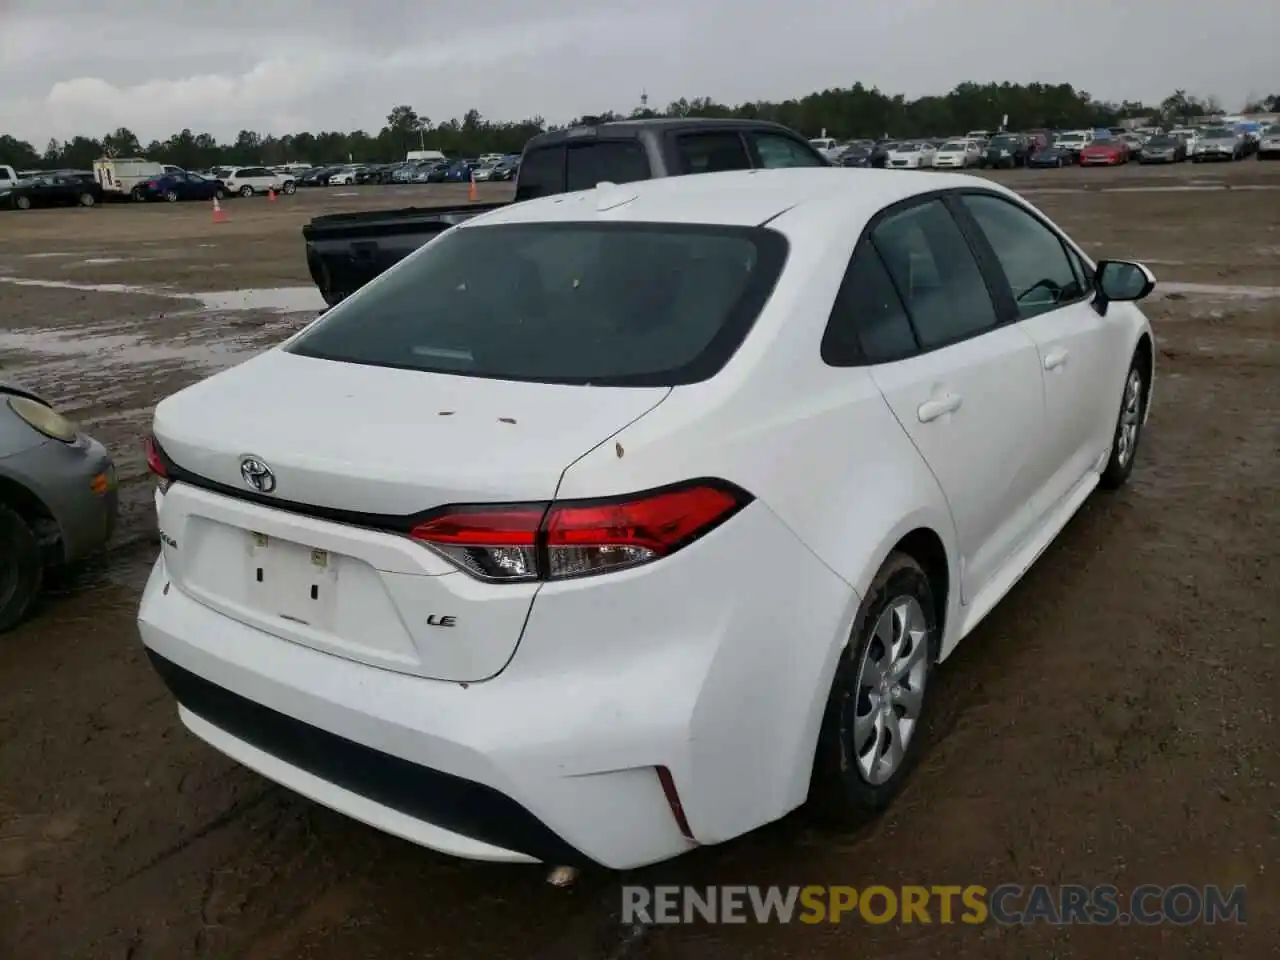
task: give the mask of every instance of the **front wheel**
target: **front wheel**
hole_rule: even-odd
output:
[[[860,608],[849,641],[837,667],[820,730],[810,796],[820,811],[840,821],[852,822],[886,806],[903,785],[919,754],[926,688],[937,650],[935,597],[927,573],[913,557],[899,551],[891,554],[875,577]]]
[[[172,189],[166,192],[165,197],[166,202],[173,203],[177,202],[179,198],[177,192]]]
[[[1148,385],[1145,367],[1136,355],[1127,374],[1120,408],[1113,436],[1112,452],[1100,479],[1101,486],[1108,489],[1117,489],[1126,482],[1132,470],[1142,431]]]
[[[252,186],[246,185],[239,190],[239,196],[246,198],[252,197],[254,193],[254,190]]]
[[[40,592],[43,579],[43,565],[39,547],[34,533],[21,516],[3,504],[0,504],[0,634],[10,630],[21,621]]]

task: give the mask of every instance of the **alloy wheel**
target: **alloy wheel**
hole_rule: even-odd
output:
[[[851,717],[846,717],[854,760],[863,779],[874,786],[885,783],[900,769],[920,718],[928,672],[928,626],[921,604],[912,596],[902,596],[888,605],[877,621],[859,668]]]
[[[1121,467],[1126,467],[1136,448],[1138,435],[1141,424],[1142,411],[1143,379],[1139,370],[1132,369],[1126,382],[1117,437],[1117,461]]]

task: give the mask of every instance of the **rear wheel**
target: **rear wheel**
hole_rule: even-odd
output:
[[[96,199],[92,193],[88,192],[85,192],[79,195],[78,200],[79,204],[84,207],[91,207],[95,205]]]
[[[32,530],[19,515],[4,504],[0,504],[0,633],[10,630],[20,622],[39,593],[43,579],[43,564],[37,540]]]
[[[170,203],[177,202],[179,198],[177,192],[171,189],[165,193],[165,200]]]
[[[286,181],[281,191],[287,195],[295,194],[296,189],[296,184],[292,181]]]
[[[225,199],[226,195],[225,191],[221,188],[216,188],[213,195],[215,199],[220,200]]]
[[[924,714],[926,687],[937,651],[935,597],[926,572],[913,557],[899,551],[890,555],[876,576],[857,615],[851,637],[838,664],[819,735],[810,795],[819,811],[839,821],[854,821],[887,805],[903,785],[920,752],[920,723]]]
[[[244,185],[239,191],[240,196],[247,198],[252,197],[254,193],[253,187],[249,185]]]

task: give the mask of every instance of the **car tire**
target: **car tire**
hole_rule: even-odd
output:
[[[96,203],[96,198],[91,192],[86,192],[79,195],[78,200],[79,205],[83,207],[93,207]]]
[[[220,201],[226,198],[226,194],[224,190],[219,188],[214,191],[213,197]]]
[[[177,202],[179,198],[177,192],[171,189],[165,193],[164,199],[169,203],[173,203]]]
[[[1127,373],[1119,411],[1114,429],[1111,453],[1100,479],[1100,485],[1106,489],[1117,489],[1124,485],[1132,471],[1142,432],[1149,388],[1147,367],[1136,354]]]
[[[251,198],[254,194],[254,188],[248,184],[239,189],[239,196],[246,198]]]
[[[296,189],[296,184],[292,181],[286,181],[282,189],[282,192],[287,195],[291,195],[295,193]]]
[[[29,210],[32,206],[30,198],[19,194],[14,200],[14,204],[18,210]]]
[[[41,590],[44,570],[41,552],[35,534],[21,516],[5,505],[0,503],[0,634],[11,630],[23,619]]]
[[[145,202],[146,198],[146,193],[142,187],[136,187],[132,189],[130,196],[134,202]]]
[[[1063,161],[1061,157],[1056,159],[1055,168],[1063,168]]]
[[[904,785],[920,753],[928,685],[938,648],[935,598],[929,578],[919,563],[908,554],[894,551],[880,568],[859,608],[849,640],[837,666],[819,734],[809,800],[820,816],[849,826],[886,807]],[[899,685],[875,680],[879,663],[891,655],[891,647],[901,647],[900,663],[908,667]],[[900,735],[905,745],[895,757],[894,734]],[[913,721],[904,731],[902,720]]]

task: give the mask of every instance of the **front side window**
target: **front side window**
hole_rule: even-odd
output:
[[[872,239],[912,320],[921,348],[932,349],[981,333],[996,326],[997,318],[991,297],[974,255],[951,214],[940,200],[932,200],[888,215],[874,229]]]
[[[602,385],[659,386],[696,382],[714,375],[740,345],[772,290],[786,258],[786,239],[768,229],[670,224],[572,222],[459,227],[448,232],[333,309],[287,348],[291,353],[337,361],[497,379]]]
[[[752,136],[761,167],[767,168],[813,167],[822,165],[819,159],[814,153],[790,138],[774,134],[758,133]]]
[[[1021,320],[1083,298],[1086,291],[1072,266],[1065,246],[1057,234],[1038,219],[1009,201],[990,195],[968,194],[961,197],[961,203],[973,216],[992,248],[1012,292]]]

